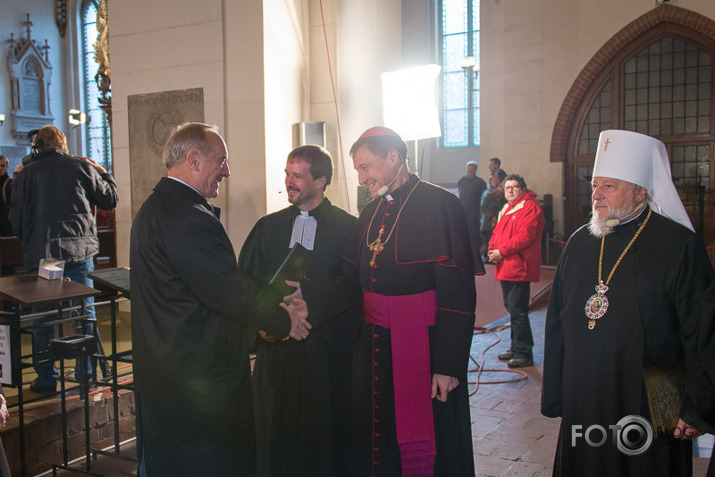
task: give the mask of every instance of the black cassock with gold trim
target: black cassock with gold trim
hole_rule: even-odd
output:
[[[591,235],[585,226],[573,234],[561,256],[553,284],[546,321],[542,413],[550,417],[562,417],[562,421],[553,475],[605,476],[670,476],[691,474],[691,442],[669,438],[655,441],[648,450],[639,455],[625,455],[613,442],[610,428],[629,416],[650,417],[642,373],[645,367],[685,363],[687,370],[687,388],[691,405],[682,411],[681,417],[692,426],[707,426],[691,404],[710,399],[700,377],[708,368],[712,373],[715,362],[703,362],[697,355],[695,342],[703,318],[696,310],[701,295],[713,278],[714,273],[699,237],[686,228],[646,208],[636,219],[615,227],[612,233],[606,235],[601,253],[601,239]],[[603,282],[621,257],[605,292],[609,307],[595,320],[587,305],[599,282],[599,258],[601,254]],[[608,440],[599,446],[590,445],[582,435],[590,426],[599,426],[608,432]],[[590,440],[597,443],[603,437],[596,431]],[[641,234],[632,240],[641,227]]]

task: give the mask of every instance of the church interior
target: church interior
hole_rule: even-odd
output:
[[[477,175],[488,181],[490,159],[498,156],[505,171],[522,175],[548,213],[542,252],[542,281],[531,285],[535,347],[534,366],[509,374],[495,356],[509,347],[508,316],[492,269],[476,280],[479,300],[472,358],[484,371],[470,373],[476,384],[471,400],[476,475],[550,475],[559,422],[540,416],[539,406],[545,308],[550,280],[563,244],[591,215],[591,177],[599,133],[606,129],[624,129],[654,136],[665,143],[670,157],[673,183],[711,260],[715,264],[715,7],[713,0],[379,0],[208,0],[201,2],[161,0],[1,0],[0,34],[4,35],[6,60],[0,82],[0,153],[9,159],[9,176],[30,152],[29,131],[50,123],[65,132],[71,154],[93,158],[111,172],[119,188],[119,204],[114,211],[96,214],[101,252],[94,258],[97,271],[129,268],[130,231],[135,214],[165,172],[160,153],[171,128],[188,120],[217,125],[227,145],[231,174],[212,203],[222,209],[221,221],[237,253],[257,219],[287,206],[283,169],[287,153],[298,144],[321,143],[333,154],[335,173],[327,194],[331,202],[357,216],[369,197],[360,186],[349,153],[351,144],[370,126],[386,125],[402,134],[409,146],[408,168],[420,178],[455,192],[467,162],[477,161]],[[0,372],[11,414],[1,437],[14,475],[49,475],[53,465],[69,460],[85,466],[85,404],[75,390],[67,395],[68,409],[60,413],[60,397],[41,398],[26,389],[34,377],[29,367],[19,378],[27,405],[18,410],[18,375],[8,379]],[[136,475],[130,359],[118,359],[105,385],[89,393],[92,449],[105,449],[91,463],[100,475]],[[105,352],[125,357],[131,354],[129,294],[111,287],[101,288],[97,309]],[[694,475],[704,475],[714,440],[706,434],[695,447]],[[18,244],[3,237],[0,241],[0,264],[23,268]],[[71,456],[63,455],[61,414],[67,417]],[[22,356],[30,353],[30,337],[22,335]],[[27,427],[21,445],[19,426]]]

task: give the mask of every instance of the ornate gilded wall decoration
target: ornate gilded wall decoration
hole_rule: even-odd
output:
[[[97,40],[94,45],[95,51],[94,56],[95,60],[99,65],[98,71],[94,78],[101,94],[99,101],[102,108],[105,112],[111,125],[111,85],[110,72],[109,49],[108,0],[102,0],[98,6],[97,21],[96,23],[98,35]]]
[[[55,0],[55,20],[61,37],[64,37],[66,29],[67,23],[67,5],[66,0]]]
[[[50,84],[52,68],[48,58],[48,51],[50,47],[46,39],[43,46],[37,46],[37,41],[31,38],[31,27],[30,14],[24,23],[25,29],[25,37],[15,40],[12,32],[9,41],[8,68],[10,76],[12,105],[12,133],[19,144],[30,145],[26,134],[31,130],[53,123],[53,118],[50,107]]]

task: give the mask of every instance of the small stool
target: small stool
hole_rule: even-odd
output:
[[[55,339],[49,341],[53,359],[60,359],[61,406],[62,418],[63,465],[53,465],[53,476],[58,469],[70,470],[91,475],[99,475],[90,473],[90,459],[91,453],[89,431],[89,380],[86,368],[87,358],[97,352],[97,340],[95,336],[78,334]],[[84,398],[85,441],[86,457],[86,471],[69,467],[67,436],[67,424],[64,365],[64,359],[77,359],[80,378],[79,382],[80,396]]]

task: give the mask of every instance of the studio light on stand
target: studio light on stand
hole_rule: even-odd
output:
[[[414,172],[420,174],[419,163],[418,140],[442,136],[436,100],[436,81],[441,70],[440,65],[431,64],[389,72],[382,73],[383,105],[383,117],[385,126],[395,130],[406,141],[414,141]]]
[[[0,114],[0,126],[2,126],[5,120],[5,114]]]
[[[70,124],[74,127],[76,127],[87,122],[86,114],[76,109],[69,109],[69,115],[68,120]]]

